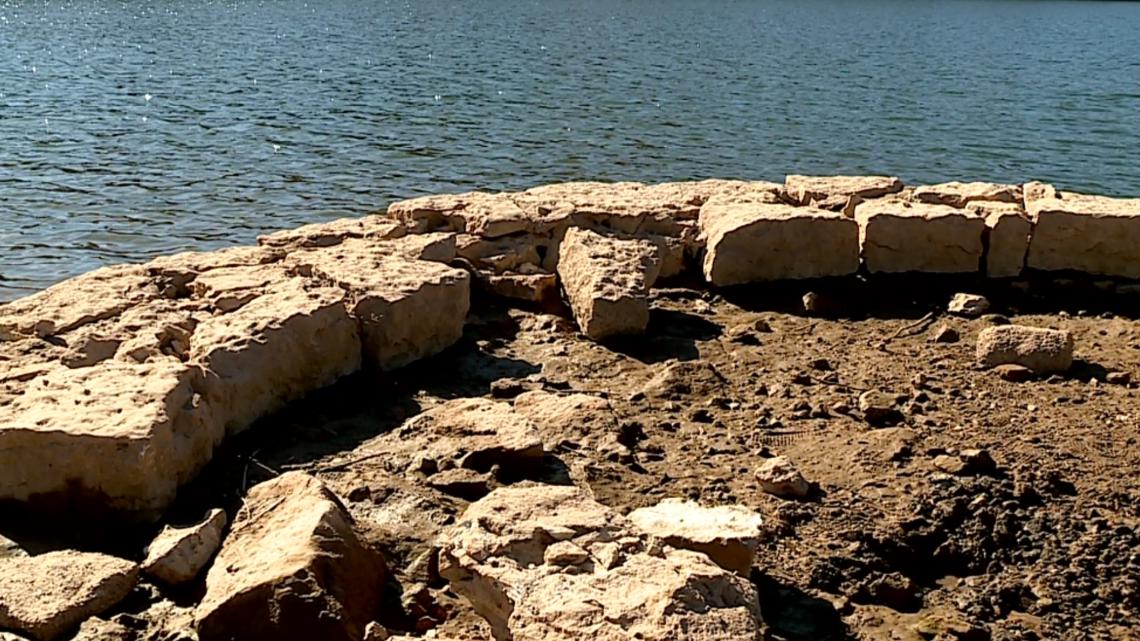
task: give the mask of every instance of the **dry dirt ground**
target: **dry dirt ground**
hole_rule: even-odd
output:
[[[1140,639],[1140,406],[1135,387],[1107,374],[1140,372],[1140,306],[1108,284],[1058,280],[998,285],[925,276],[921,279],[854,279],[710,292],[681,283],[654,291],[647,335],[599,345],[578,334],[565,311],[482,306],[473,310],[463,342],[436,357],[394,374],[359,374],[264,421],[227,448],[183,495],[172,517],[193,520],[210,506],[236,507],[244,488],[286,469],[312,470],[336,488],[366,534],[388,557],[400,583],[391,585],[389,627],[463,639],[490,638],[482,621],[435,576],[430,545],[436,533],[491,487],[523,480],[589,485],[600,501],[623,512],[671,497],[688,497],[709,505],[740,504],[762,513],[769,526],[753,570],[770,639]],[[354,450],[391,432],[408,418],[450,399],[480,396],[508,400],[534,389],[595,399],[543,434],[548,450],[542,469],[521,470],[493,464],[485,474],[437,487],[386,468],[383,460]],[[981,328],[1004,321],[1068,329],[1075,335],[1077,363],[1067,375],[1012,383],[974,366],[974,340]],[[120,613],[145,638],[175,639],[197,594],[162,594],[145,587]],[[815,486],[804,500],[782,499],[762,491],[754,473],[766,458],[785,454]],[[997,314],[970,320],[945,314],[945,304],[956,290],[987,294]],[[893,405],[884,426],[869,425],[857,405],[866,390],[882,391]],[[137,557],[151,530],[98,545],[125,547]],[[961,333],[958,342],[936,342],[933,337],[943,324]],[[806,291],[818,292],[819,311],[805,314],[801,298]]]

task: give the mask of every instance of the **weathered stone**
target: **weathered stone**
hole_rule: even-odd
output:
[[[947,307],[947,311],[952,314],[972,318],[979,317],[987,312],[990,307],[989,301],[983,296],[974,294],[962,293],[957,293],[951,299]]]
[[[199,524],[185,528],[165,527],[148,548],[146,559],[143,563],[143,572],[170,585],[180,585],[194,580],[206,566],[220,546],[227,521],[225,512],[216,508]]]
[[[24,557],[28,556],[27,552],[16,542],[0,534],[0,564],[5,558],[14,557]]]
[[[83,325],[116,316],[133,306],[158,296],[158,290],[144,267],[136,265],[116,265],[95,270],[55,285],[41,292],[0,305],[0,341],[13,340],[23,336],[49,337],[72,330]]]
[[[1034,377],[1034,371],[1028,368],[1017,364],[1007,363],[1008,364],[997,365],[993,369],[1001,379],[1011,382],[1024,382],[1030,380]]]
[[[697,503],[681,499],[666,499],[654,506],[634,510],[628,517],[636,528],[647,534],[660,538],[672,546],[704,553],[720,566],[743,576],[749,575],[761,535],[762,519],[759,514],[739,506],[704,507]]]
[[[514,408],[517,413],[529,419],[535,425],[547,450],[555,450],[563,441],[572,440],[586,447],[599,447],[620,430],[613,409],[608,400],[600,397],[581,393],[561,394],[537,390],[522,393],[514,399]]]
[[[71,631],[87,618],[100,614],[116,605],[129,594],[137,582],[138,568],[135,563],[102,554],[61,550],[33,557],[0,559],[0,627],[19,631],[41,641],[56,639]]]
[[[280,248],[290,251],[306,248],[316,248],[337,245],[348,239],[362,239],[375,241],[399,238],[405,235],[407,229],[397,222],[381,215],[371,215],[358,218],[344,218],[321,223],[311,224],[292,229],[287,229],[257,237],[258,245]]]
[[[288,275],[284,267],[279,263],[257,265],[222,267],[205,272],[197,276],[188,286],[195,297],[205,300],[215,310],[225,313],[234,311],[270,290],[277,284],[288,279]]]
[[[799,498],[806,497],[811,491],[811,485],[795,467],[786,456],[777,456],[766,460],[757,470],[756,477],[760,484],[763,491],[776,496],[788,498]]]
[[[536,267],[542,262],[538,252],[538,244],[534,237],[528,234],[489,239],[471,235],[464,235],[457,239],[456,254],[467,260],[478,269],[487,270],[495,274],[500,274],[522,270],[526,264]]]
[[[197,610],[197,630],[201,641],[241,639],[252,641],[279,641],[320,639],[354,641],[361,639],[366,625],[375,618],[387,572],[381,557],[360,541],[339,499],[315,478],[300,472],[291,472],[251,489],[217,558],[206,577],[206,593]]]
[[[714,285],[722,286],[762,281],[848,275],[857,272],[859,265],[859,227],[853,220],[842,215],[818,209],[777,204],[746,202],[725,202],[714,198],[702,208],[700,216],[701,233],[706,243],[703,270],[706,280]]]
[[[511,274],[498,274],[480,271],[474,274],[474,281],[479,290],[504,298],[532,302],[553,301],[557,299],[558,291],[558,282],[555,274],[545,272],[537,273]]]
[[[936,329],[932,336],[932,341],[940,343],[957,343],[960,339],[960,334],[956,329],[947,324],[943,324]]]
[[[213,270],[240,267],[249,267],[274,263],[279,261],[287,254],[282,248],[251,246],[236,246],[213,251],[183,252],[171,255],[158,257],[143,265],[164,297],[173,298],[188,295],[188,286],[198,277]]]
[[[1057,198],[1058,192],[1056,188],[1050,184],[1037,181],[1033,181],[1022,184],[1023,199],[1022,203],[1025,209],[1029,210],[1029,203],[1036,200]]]
[[[793,203],[802,206],[809,206],[816,202],[841,200],[845,203],[851,196],[863,200],[877,198],[898,192],[904,187],[898,177],[880,176],[817,176],[787,175],[785,181],[785,195]]]
[[[986,276],[993,278],[1004,278],[1020,276],[1024,268],[1032,230],[1032,226],[1020,205],[1003,203],[973,203],[967,208],[985,218],[988,235],[988,246],[986,256]]]
[[[659,272],[658,248],[648,241],[617,239],[579,228],[570,228],[561,243],[558,273],[572,310],[580,328],[590,338],[597,340],[620,334],[634,334],[643,332],[649,321],[648,290]]]
[[[192,363],[200,364],[206,375],[201,392],[217,428],[215,443],[224,435],[243,430],[259,418],[358,369],[361,361],[361,346],[356,324],[344,308],[344,291],[329,287],[310,287],[300,278],[290,278],[276,284],[270,292],[254,299],[236,311],[201,322],[194,332],[190,357]]]
[[[119,623],[102,619],[97,617],[93,617],[86,620],[80,627],[78,631],[71,641],[133,641],[135,635],[133,631]]]
[[[470,302],[470,279],[467,272],[438,263],[392,256],[388,250],[363,241],[349,240],[337,246],[290,256],[300,272],[322,282],[333,284],[348,292],[351,316],[359,323],[365,357],[370,363],[382,369],[392,369],[439,352],[456,342],[461,336]]]
[[[0,408],[0,498],[24,501],[46,498],[77,506],[155,513],[173,500],[178,485],[187,480],[207,461],[220,436],[213,427],[210,414],[196,395],[202,374],[175,359],[167,358],[144,364],[107,360],[89,368],[71,369],[59,366],[23,388],[21,394]]]
[[[1022,199],[1021,186],[986,182],[955,182],[918,186],[910,197],[915,202],[950,206],[957,208],[964,208],[970,203],[978,201],[1012,203],[1020,203]]]
[[[903,421],[902,413],[895,407],[893,399],[886,394],[875,390],[869,390],[860,395],[858,401],[858,407],[865,421],[872,426],[881,427],[895,425]]]
[[[359,452],[368,455],[384,453],[382,465],[392,473],[406,473],[421,472],[428,475],[454,467],[486,472],[497,464],[510,471],[524,470],[540,465],[544,452],[543,445],[535,426],[529,419],[515,411],[509,403],[480,398],[466,398],[446,402],[411,418],[399,428],[375,438],[360,447]]]
[[[1131,278],[1140,278],[1140,262],[1137,258],[1140,245],[1140,199],[1125,199],[1065,193],[1063,198],[1039,199],[1028,203],[1028,212],[1035,225],[1028,253],[1027,266],[1032,269],[1048,271],[1071,270],[1100,275]]]
[[[440,538],[440,572],[455,591],[467,598],[490,624],[497,641],[533,639],[556,641],[577,639],[587,629],[593,638],[615,641],[634,638],[649,641],[688,639],[696,641],[759,639],[760,618],[755,588],[747,581],[717,566],[701,553],[653,546],[624,518],[590,498],[582,489],[563,486],[515,486],[497,490],[469,507],[461,520]]]
[[[464,194],[426,196],[392,203],[387,210],[388,216],[399,221],[418,233],[446,228],[453,231],[491,238],[527,231],[533,226],[536,220],[516,204],[513,195],[504,193],[469,192]]]
[[[1072,334],[1068,331],[1013,325],[984,328],[979,334],[976,351],[977,362],[986,368],[1006,364],[1014,364],[1026,367],[1039,374],[1067,371],[1072,364],[1074,343]]]
[[[866,202],[857,207],[855,217],[859,224],[862,255],[869,271],[875,273],[925,272],[946,273],[978,272],[983,254],[983,234],[986,226],[983,218],[968,211],[940,205],[916,204],[888,199]]]

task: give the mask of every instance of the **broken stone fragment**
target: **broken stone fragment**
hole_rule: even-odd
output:
[[[123,600],[135,587],[138,577],[138,566],[132,562],[102,554],[76,551],[62,551],[43,554],[33,557],[0,559],[0,628],[14,630],[41,641],[52,641],[72,631],[87,618],[101,614]]]
[[[212,317],[200,323],[193,334],[190,362],[201,366],[207,376],[201,392],[216,427],[215,444],[225,435],[243,430],[259,418],[312,391],[327,386],[360,367],[361,347],[356,325],[344,308],[344,291],[329,287],[311,287],[300,278],[290,278],[278,283],[268,292],[229,314]]]
[[[877,198],[898,192],[904,187],[899,177],[879,176],[817,176],[787,175],[785,181],[784,189],[786,197],[793,203],[802,206],[809,206],[816,202],[825,201],[836,202],[854,197],[858,200],[865,200]]]
[[[479,290],[499,297],[537,303],[557,300],[558,290],[558,282],[555,274],[543,272],[539,273],[505,274],[497,274],[478,270],[474,275],[474,281]]]
[[[254,641],[278,641],[324,639],[335,641],[360,641],[366,625],[376,618],[387,570],[381,557],[358,538],[351,520],[339,499],[316,478],[300,472],[291,472],[251,488],[234,522],[233,528],[206,577],[206,593],[196,611],[196,628],[201,641],[228,641],[234,639]]]
[[[859,395],[858,406],[863,415],[864,420],[869,424],[876,427],[882,427],[895,425],[903,421],[903,415],[895,406],[894,399],[880,391],[870,390]]]
[[[923,272],[930,273],[969,273],[978,271],[983,257],[983,235],[986,225],[984,218],[969,211],[941,205],[911,203],[899,200],[886,199],[866,202],[857,207],[855,217],[859,224],[862,254],[868,270],[873,273]]]
[[[957,293],[951,299],[948,305],[947,310],[949,313],[970,318],[977,318],[989,311],[990,305],[989,301],[984,296],[966,293]]]
[[[534,236],[529,234],[518,235],[489,239],[472,235],[463,235],[457,239],[456,254],[467,260],[478,269],[488,270],[496,275],[520,270],[525,265],[537,266],[541,261],[538,251],[538,245]]]
[[[1022,199],[1021,186],[987,182],[955,182],[918,186],[910,197],[915,202],[942,205],[958,208],[965,208],[969,203],[983,202],[1020,203]]]
[[[649,241],[620,239],[579,228],[570,228],[566,233],[560,247],[560,256],[557,271],[571,308],[582,332],[595,340],[623,334],[643,333],[649,321],[648,290],[656,278],[659,271],[658,248]]]
[[[1027,253],[1029,248],[1032,225],[1019,204],[997,203],[971,203],[967,209],[985,218],[989,241],[986,256],[986,276],[993,278],[1007,278],[1020,276],[1024,268]]]
[[[1137,248],[1140,244],[1140,199],[1126,199],[1065,193],[1062,198],[1041,198],[1028,203],[1028,213],[1035,224],[1027,261],[1028,268],[1046,271],[1069,270],[1101,275],[1140,279],[1140,262],[1137,258]]]
[[[322,223],[315,223],[291,229],[287,229],[257,237],[257,243],[262,246],[280,248],[286,251],[295,251],[300,249],[326,247],[339,244],[348,239],[362,239],[375,241],[399,238],[405,235],[407,229],[397,222],[380,215],[369,215],[357,218],[344,218]]]
[[[716,286],[723,286],[770,280],[813,278],[854,274],[859,269],[859,227],[853,220],[843,215],[808,207],[794,207],[784,204],[745,202],[724,202],[714,198],[701,209],[700,228],[706,244],[702,271],[707,281]]]
[[[389,250],[364,241],[348,240],[338,246],[291,255],[289,259],[302,274],[337,287],[347,292],[351,316],[359,324],[364,353],[369,363],[381,369],[393,369],[439,352],[453,344],[461,337],[470,303],[470,279],[467,272],[438,263],[393,256]]]
[[[932,336],[932,341],[940,343],[955,343],[959,341],[960,335],[958,331],[953,327],[947,324],[941,324],[934,332]]]
[[[657,537],[674,547],[692,550],[703,553],[723,568],[748,577],[761,536],[762,519],[759,514],[740,506],[705,507],[695,502],[682,499],[666,499],[654,506],[634,510],[628,517],[635,526],[644,533]]]
[[[114,621],[110,621],[96,617],[92,617],[86,620],[80,627],[78,631],[71,641],[132,641],[135,637],[134,632],[125,626]]]
[[[535,223],[532,217],[516,203],[513,194],[477,192],[469,192],[460,194],[424,196],[393,203],[386,210],[389,217],[402,223],[416,233],[445,229],[490,238],[528,231]]]
[[[148,548],[146,559],[143,564],[143,572],[170,585],[180,585],[194,580],[206,566],[220,546],[227,521],[225,512],[216,508],[199,524],[185,528],[165,527]]]
[[[460,521],[440,537],[440,573],[457,593],[465,597],[490,624],[497,641],[532,639],[555,641],[579,639],[583,629],[600,639],[637,639],[659,641],[678,639],[678,630],[684,630],[684,638],[702,641],[759,639],[761,625],[756,589],[746,580],[717,566],[704,554],[652,545],[628,520],[590,498],[583,490],[570,486],[516,486],[498,489],[469,507]]]
[[[766,459],[756,472],[756,477],[760,484],[763,491],[776,496],[787,498],[799,498],[806,497],[811,491],[811,485],[785,455]]]
[[[205,300],[213,309],[225,313],[234,311],[270,290],[274,286],[290,277],[280,262],[262,265],[223,267],[205,272],[197,276],[188,286],[193,295],[197,298]]]
[[[1070,331],[1012,325],[983,328],[979,335],[976,348],[976,358],[979,364],[985,367],[993,367],[1006,364],[1014,364],[1023,366],[1039,374],[1044,374],[1067,371],[1072,366],[1074,345],[1073,337]]]

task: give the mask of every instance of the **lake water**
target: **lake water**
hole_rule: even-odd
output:
[[[1077,190],[1140,196],[1140,4],[1095,2],[860,0],[473,0],[389,2],[381,0],[170,1],[166,0],[0,1],[0,299],[18,296],[98,265],[182,250],[248,243],[263,231],[381,209],[392,199],[446,190],[516,188],[569,179],[670,180],[715,177],[781,179],[785,173],[891,172],[909,181],[1043,179]]]

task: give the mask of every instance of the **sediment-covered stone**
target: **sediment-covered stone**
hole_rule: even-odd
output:
[[[985,218],[988,235],[988,245],[986,253],[986,276],[993,278],[1019,277],[1023,271],[1032,231],[1032,226],[1020,204],[981,202],[968,204],[968,209]]]
[[[880,197],[899,192],[904,187],[899,177],[881,176],[818,176],[788,175],[785,180],[784,191],[785,195],[792,203],[803,206],[814,206],[842,210],[848,206],[849,199],[855,198],[856,202]]]
[[[1045,374],[1066,371],[1072,366],[1074,342],[1070,331],[1014,325],[1004,325],[983,329],[977,338],[976,357],[979,364],[985,367],[993,367],[1008,364],[1014,364],[1029,368],[1039,374]]]
[[[705,507],[695,502],[682,499],[666,499],[654,506],[634,510],[628,517],[637,529],[647,534],[658,537],[671,546],[697,551],[707,555],[720,566],[743,576],[749,575],[761,535],[762,520],[759,514],[740,506]]]
[[[258,237],[258,245],[280,248],[290,251],[305,248],[316,248],[337,245],[348,239],[361,239],[373,241],[388,240],[403,237],[408,229],[398,222],[382,215],[371,215],[357,218],[346,218],[320,223],[311,224],[292,229],[282,230]]]
[[[138,578],[138,566],[132,562],[102,554],[76,551],[60,551],[29,557],[0,560],[0,629],[15,630],[40,641],[52,641],[70,632],[89,617],[101,614],[123,600],[135,586]]]
[[[964,209],[971,202],[991,202],[1020,203],[1022,199],[1021,186],[988,182],[955,182],[918,186],[910,197],[914,202],[943,205]]]
[[[301,472],[290,472],[250,490],[226,540],[207,576],[205,595],[197,610],[197,631],[201,641],[228,641],[236,638],[252,641],[278,641],[324,639],[335,641],[360,641],[366,625],[376,617],[387,572],[382,559],[359,539],[339,499],[318,480]]]
[[[594,639],[615,641],[634,638],[652,641],[759,639],[761,625],[756,589],[746,580],[717,566],[704,554],[654,545],[626,519],[593,500],[581,488],[562,486],[515,486],[497,490],[469,507],[462,520],[440,537],[440,572],[454,590],[466,598],[489,623],[498,641],[533,639],[552,641],[578,639],[586,629]]]
[[[983,218],[967,210],[938,205],[909,203],[900,200],[886,199],[865,202],[857,207],[855,217],[859,224],[862,255],[868,269],[872,273],[924,272],[931,273],[968,273],[979,271],[983,254],[983,234],[986,226]]]
[[[1041,198],[1028,203],[1028,213],[1035,224],[1027,260],[1028,268],[1046,271],[1071,270],[1100,275],[1133,278],[1140,277],[1140,200],[1064,193],[1062,198]]]
[[[558,274],[576,320],[583,333],[596,340],[622,334],[636,334],[644,331],[649,319],[648,290],[658,275],[660,263],[657,246],[646,240],[620,239],[577,228],[570,228],[561,244]]]
[[[179,528],[165,527],[148,548],[146,559],[143,563],[144,572],[169,585],[178,585],[190,582],[200,574],[220,546],[227,521],[225,512],[219,509],[214,509],[203,522],[187,528]]]
[[[22,388],[21,394],[0,408],[0,498],[17,500],[50,499],[60,504],[155,513],[171,501],[179,484],[189,479],[209,458],[219,436],[213,428],[212,415],[196,395],[202,373],[177,360],[165,357],[142,365],[109,359],[91,367],[72,369],[59,366]]]
[[[233,313],[212,317],[198,324],[192,339],[191,362],[200,365],[206,374],[202,395],[210,411],[219,442],[223,435],[243,430],[259,418],[358,369],[361,362],[361,344],[356,324],[344,308],[344,291],[329,287],[309,287],[301,278],[289,278],[275,285],[270,292],[254,299]]]
[[[290,256],[290,260],[302,274],[345,290],[351,315],[359,325],[365,357],[371,364],[382,369],[392,369],[436,353],[453,344],[461,337],[470,303],[470,278],[467,272],[438,263],[393,256],[385,249],[363,241],[349,240],[337,246]]]
[[[755,202],[728,202],[713,200],[702,208],[700,219],[701,232],[706,244],[703,266],[703,272],[707,281],[718,286],[741,284],[749,282],[848,275],[857,272],[859,265],[859,227],[853,220],[842,215],[814,208]]]

